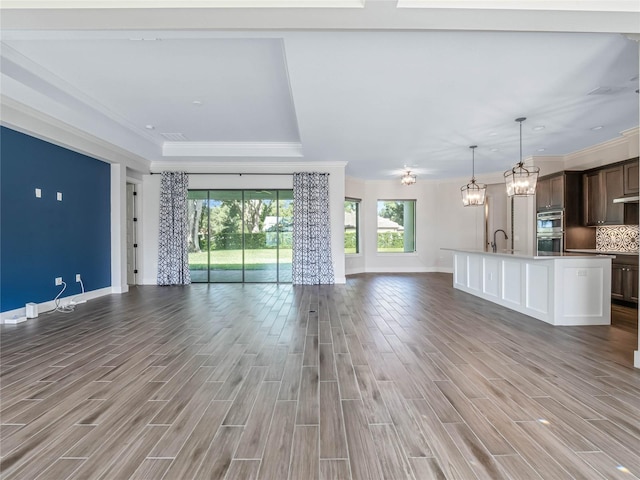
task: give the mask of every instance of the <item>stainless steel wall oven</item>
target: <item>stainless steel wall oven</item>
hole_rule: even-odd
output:
[[[536,225],[537,247],[538,253],[559,253],[564,251],[564,212],[561,210],[554,211],[538,212],[537,217]]]

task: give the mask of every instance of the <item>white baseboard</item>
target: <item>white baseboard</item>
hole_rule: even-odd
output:
[[[60,306],[66,306],[70,304],[72,300],[77,304],[103,296],[118,292],[114,292],[112,287],[106,287],[104,288],[90,291],[80,294],[71,295],[60,299]],[[5,324],[12,324],[21,323],[21,318],[26,318],[26,307],[22,307],[17,309],[7,311],[0,313],[0,323]],[[37,304],[39,315],[51,311],[55,309],[55,302],[52,300]]]
[[[453,273],[453,269],[446,267],[374,267],[364,269],[366,268],[351,269],[347,270],[347,275],[353,275],[363,273]]]
[[[636,350],[634,353],[634,367],[640,369],[640,350]]]
[[[411,267],[378,267],[366,268],[366,273],[427,273],[438,272],[438,269],[435,267],[427,267],[413,266]]]

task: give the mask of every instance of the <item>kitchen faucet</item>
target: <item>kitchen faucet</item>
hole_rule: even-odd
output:
[[[493,237],[493,241],[491,244],[492,249],[493,253],[497,253],[496,235],[498,232],[502,232],[504,234],[505,240],[508,240],[508,237],[506,232],[502,229],[496,229],[498,230],[494,231]]]

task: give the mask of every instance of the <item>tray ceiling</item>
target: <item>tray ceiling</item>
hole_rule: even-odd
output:
[[[564,33],[560,32],[333,30],[206,31],[194,30],[39,30],[16,29],[2,32],[2,96],[159,164],[256,161],[348,161],[347,174],[364,179],[389,178],[406,164],[425,178],[465,177],[469,172],[469,145],[476,144],[476,173],[501,172],[518,159],[518,128],[514,118],[526,115],[523,134],[524,155],[563,155],[619,136],[622,131],[638,126],[638,42],[617,33]]]

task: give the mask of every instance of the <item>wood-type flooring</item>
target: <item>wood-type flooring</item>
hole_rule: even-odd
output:
[[[504,479],[640,479],[640,372],[632,367],[633,351],[638,348],[637,332],[612,326],[554,327],[453,289],[451,274],[426,274],[366,274],[349,277],[346,285],[298,287],[273,284],[226,284],[132,288],[128,294],[106,296],[78,306],[74,313],[43,314],[25,324],[1,327],[0,472],[5,480],[126,479],[173,480],[204,479],[247,480]]]

